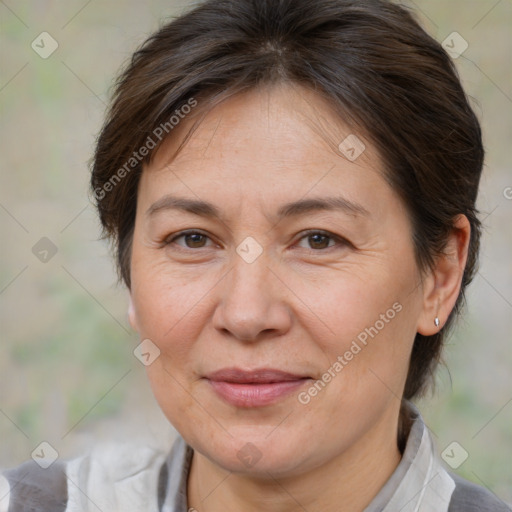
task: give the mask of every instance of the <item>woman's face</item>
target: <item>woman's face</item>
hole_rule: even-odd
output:
[[[338,144],[351,134],[333,115],[328,105],[309,91],[278,87],[235,96],[210,112],[175,159],[171,160],[191,121],[185,118],[143,172],[139,187],[131,267],[132,324],[142,339],[150,339],[161,353],[146,367],[153,391],[164,414],[192,447],[226,470],[258,474],[289,475],[322,465],[340,454],[361,453],[362,448],[396,433],[396,423],[412,345],[424,309],[423,292],[414,258],[410,220],[400,200],[382,177],[383,166],[373,146],[359,134],[367,149],[355,159],[360,148],[349,137],[339,154],[332,150],[310,121],[321,119]],[[287,377],[269,370],[287,372]]]

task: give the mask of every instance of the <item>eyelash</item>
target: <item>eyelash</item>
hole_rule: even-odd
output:
[[[347,240],[339,236],[333,234],[327,231],[319,230],[305,230],[299,239],[298,242],[313,235],[320,235],[331,239],[337,242],[341,246],[346,246],[353,247],[353,245]],[[196,234],[207,238],[211,238],[201,231],[193,230],[188,230],[186,231],[182,231],[163,241],[162,246],[168,246],[174,243],[178,239],[190,235]],[[336,249],[336,246],[332,246],[322,249],[304,249],[312,253],[316,253],[329,251],[332,249]],[[194,251],[194,248],[185,248],[178,245],[179,249],[187,252]],[[200,247],[199,249],[203,249],[206,247]]]

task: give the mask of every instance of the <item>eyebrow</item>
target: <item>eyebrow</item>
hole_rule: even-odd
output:
[[[342,197],[327,196],[319,198],[303,199],[281,205],[277,213],[277,219],[280,220],[284,218],[303,215],[317,211],[327,211],[338,210],[354,216],[370,216],[370,212],[366,208],[359,204]],[[166,195],[158,200],[150,206],[146,212],[146,216],[152,216],[158,212],[165,210],[171,210],[175,209],[204,217],[222,220],[223,216],[219,208],[210,202],[174,196],[172,195]]]

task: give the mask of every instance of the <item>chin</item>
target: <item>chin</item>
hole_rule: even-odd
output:
[[[227,471],[240,474],[252,475],[268,479],[271,475],[275,477],[280,475],[287,476],[304,471],[307,458],[307,453],[303,450],[297,450],[298,445],[304,447],[305,443],[290,437],[284,430],[280,437],[276,432],[269,435],[270,429],[236,427],[236,432],[230,430],[231,436],[225,432],[221,438],[213,439],[208,444],[201,441],[197,444],[191,441],[198,451],[214,463]]]

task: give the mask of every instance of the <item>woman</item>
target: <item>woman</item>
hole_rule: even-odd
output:
[[[91,184],[105,234],[114,241],[119,272],[130,292],[130,322],[142,340],[135,353],[146,366],[153,392],[164,414],[180,434],[169,455],[146,449],[94,453],[42,469],[28,463],[5,473],[2,484],[9,495],[9,511],[40,510],[259,511],[506,511],[508,507],[488,491],[446,470],[417,408],[411,403],[429,387],[445,339],[463,305],[464,291],[475,273],[481,229],[475,204],[484,155],[479,123],[470,107],[449,56],[403,8],[383,0],[209,0],[157,31],[140,47],[121,76],[94,154]]]

